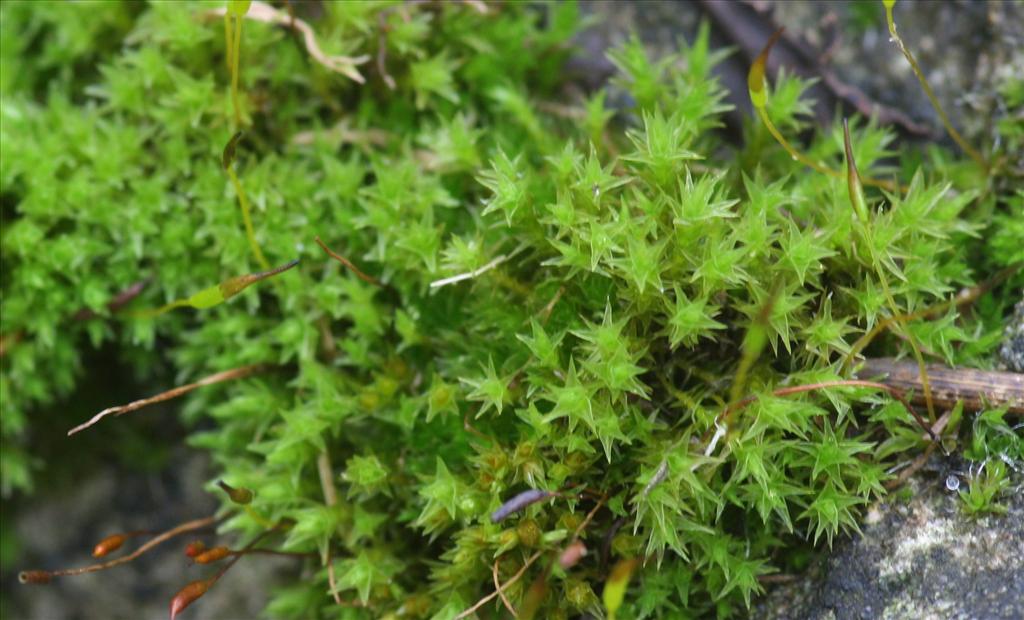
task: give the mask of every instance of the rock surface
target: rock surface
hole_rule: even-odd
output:
[[[776,26],[782,26],[802,54],[789,54],[777,44],[769,61],[785,63],[788,72],[805,73],[807,61],[829,72],[837,81],[826,89],[822,79],[809,92],[809,98],[817,100],[816,113],[820,122],[828,124],[834,117],[840,90],[847,104],[851,88],[862,93],[865,104],[886,106],[890,117],[914,126],[914,131],[902,135],[930,142],[940,141],[952,146],[937,116],[903,56],[889,39],[881,2],[819,1],[793,2],[702,0],[695,2],[596,2],[583,4],[584,15],[596,22],[577,40],[581,50],[569,69],[575,79],[589,88],[599,87],[615,70],[604,54],[636,31],[654,59],[679,50],[679,40],[693,41],[700,20],[709,20],[713,47],[731,46],[734,51],[718,68],[716,75],[729,92],[728,102],[737,108],[725,116],[733,132],[751,112],[745,78],[751,62]],[[980,148],[994,139],[993,119],[1009,114],[999,90],[1024,62],[1024,4],[1017,2],[971,2],[964,0],[941,3],[917,0],[901,0],[894,11],[899,32],[911,49],[946,112],[968,141]]]
[[[1006,326],[1003,343],[1000,349],[1000,359],[1007,370],[1024,373],[1024,299],[1015,306],[1014,314]]]
[[[957,494],[946,489],[943,467],[936,462],[936,472],[913,479],[905,494],[911,498],[903,501],[898,494],[870,509],[860,535],[838,543],[832,553],[806,576],[793,583],[776,587],[761,601],[752,616],[769,620],[948,620],[1024,619],[1024,497],[1020,479],[1003,503],[1009,508],[1005,515],[971,519],[964,512]]]
[[[172,539],[131,563],[105,571],[78,576],[58,578],[44,586],[18,585],[16,570],[68,568],[92,565],[91,546],[112,533],[136,530],[167,529],[183,522],[207,516],[218,507],[214,497],[203,488],[211,475],[209,463],[203,454],[183,448],[176,450],[160,475],[136,472],[113,466],[81,480],[72,491],[55,496],[39,496],[19,512],[15,526],[22,554],[14,571],[3,573],[3,620],[166,620],[171,599],[179,589],[191,581],[211,576],[217,567],[191,565],[182,551],[187,543],[197,538],[209,544],[231,544],[231,539],[217,539],[211,530]],[[300,572],[301,560],[265,556],[241,559],[195,606],[190,618],[225,619],[258,618],[274,586],[294,580]],[[116,556],[135,548],[140,542],[129,540]]]

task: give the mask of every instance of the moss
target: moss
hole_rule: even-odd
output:
[[[190,393],[181,414],[197,426],[189,445],[210,453],[224,481],[255,494],[243,510],[225,500],[223,530],[250,541],[275,523],[274,548],[319,556],[305,561],[312,572],[276,595],[267,612],[276,617],[454,616],[519,571],[505,595],[516,608],[539,605],[542,618],[594,610],[614,556],[643,557],[618,617],[739,614],[761,588],[757,578],[805,559],[804,547],[855,529],[864,507],[883,494],[888,468],[926,447],[913,417],[872,388],[840,385],[783,396],[778,388],[841,381],[855,340],[885,318],[928,308],[1016,260],[1014,244],[986,245],[993,223],[1018,218],[1021,204],[957,171],[973,165],[949,157],[906,174],[906,192],[869,190],[860,221],[850,205],[845,179],[807,171],[752,121],[738,150],[729,149],[715,131],[725,107],[705,29],[676,55],[654,62],[635,39],[610,54],[635,108],[607,110],[604,90],[568,110],[552,105],[578,21],[574,5],[475,7],[471,4],[328,3],[311,22],[327,54],[368,55],[363,85],[320,64],[286,28],[246,20],[240,60],[239,114],[248,131],[237,147],[235,169],[252,206],[253,238],[272,266],[299,258],[300,265],[211,308],[146,313],[260,266],[220,159],[236,124],[219,18],[204,18],[208,5],[155,4],[140,12],[113,4],[124,45],[111,47],[92,30],[74,31],[58,8],[39,13],[6,2],[4,69],[70,30],[89,41],[63,50],[74,59],[28,61],[3,87],[3,424],[5,493],[29,487],[27,421],[75,390],[86,350],[106,345],[132,364],[133,380],[180,384],[255,363],[273,366],[268,372]],[[1008,296],[999,287],[978,314],[915,321],[869,345],[872,354],[907,354],[906,334],[955,363],[989,360],[997,342],[958,348],[974,334],[995,333]],[[851,148],[863,176],[891,178],[922,157],[889,149],[894,137],[887,129],[855,120]],[[776,126],[789,134],[806,127],[805,81],[782,75],[764,100]],[[815,131],[805,151],[816,160],[842,166],[842,132]],[[496,521],[490,515],[526,488],[555,494]],[[568,572],[554,567],[561,551],[577,534],[591,552]],[[37,86],[76,59],[100,67],[88,84],[61,70],[42,94]],[[33,425],[33,432],[63,433],[60,415]],[[139,282],[148,283],[126,307],[110,303]],[[330,558],[343,608],[327,597]],[[339,265],[314,242],[318,238],[349,265]],[[479,613],[499,614],[499,598]]]

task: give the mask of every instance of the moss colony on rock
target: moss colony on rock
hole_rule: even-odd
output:
[[[632,618],[742,614],[765,574],[795,570],[808,548],[850,530],[894,473],[933,442],[899,401],[871,385],[850,385],[854,342],[883,321],[889,326],[866,350],[874,355],[912,354],[912,343],[930,359],[987,367],[1020,273],[962,313],[949,303],[935,316],[920,313],[1023,259],[1023,196],[967,158],[889,150],[894,133],[858,119],[852,123],[852,151],[861,175],[890,181],[892,192],[867,187],[868,209],[857,218],[845,178],[812,172],[784,151],[755,117],[744,128],[741,149],[730,147],[716,130],[725,107],[706,28],[676,56],[653,60],[635,39],[609,53],[619,73],[607,87],[576,103],[561,95],[562,67],[580,22],[575,6],[459,3],[326,3],[278,10],[254,2],[247,16],[226,22],[240,53],[226,54],[223,8],[183,3],[75,5],[4,3],[3,28],[3,492],[31,487],[28,433],[64,434],[45,419],[57,400],[75,392],[87,351],[104,347],[130,366],[131,380],[164,389],[228,372],[184,398],[184,419],[202,426],[188,444],[210,454],[227,488],[219,531],[238,543],[310,555],[295,560],[295,580],[274,593],[266,614],[282,618],[453,618],[488,596],[476,615],[567,618],[587,613]],[[844,170],[842,126],[810,133],[802,80],[781,75],[764,102],[780,133],[814,135],[802,150],[813,160]],[[100,436],[168,411],[142,411],[83,430]],[[240,291],[232,279],[296,260],[299,265]],[[191,585],[174,600],[179,609],[206,590]],[[238,64],[238,94],[232,94],[232,60]],[[1007,428],[998,409],[985,424]]]

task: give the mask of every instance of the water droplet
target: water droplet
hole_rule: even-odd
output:
[[[958,477],[954,474],[950,474],[946,479],[945,484],[946,488],[951,492],[955,492],[959,489],[960,481]]]

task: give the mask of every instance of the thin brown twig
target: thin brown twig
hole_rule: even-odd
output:
[[[381,282],[363,272],[347,259],[333,251],[317,236],[314,240],[330,257],[335,259],[351,271],[362,280],[366,282],[381,287],[385,286]]]
[[[316,557],[316,552],[283,551],[273,549],[259,548],[261,549],[235,550],[230,551],[232,555],[252,554],[271,555],[286,557]]]
[[[384,10],[378,16],[378,48],[376,58],[377,69],[380,76],[387,86],[392,91],[396,89],[396,83],[394,79],[387,71],[387,33],[391,29],[387,21],[390,11]]]
[[[499,581],[498,570],[500,558],[496,558],[493,565],[492,574],[496,591],[505,607],[511,614],[513,618],[517,618],[518,615],[514,607],[513,607],[505,594],[503,589]]]
[[[7,351],[14,345],[21,341],[24,336],[24,330],[18,330],[11,333],[5,334],[0,334],[0,358],[6,355]]]
[[[116,312],[133,300],[140,294],[152,280],[152,277],[148,277],[131,285],[113,297],[106,305],[108,311],[112,313]],[[96,312],[88,308],[83,308],[74,314],[72,318],[77,321],[82,321],[91,319],[99,316]]]
[[[328,547],[327,551],[324,555],[324,562],[327,563],[327,582],[331,589],[331,595],[334,599],[334,604],[344,607],[345,602],[341,600],[341,594],[338,590],[338,576],[334,574],[334,562],[331,556],[331,547]]]
[[[519,617],[505,596],[504,591],[524,574],[526,570],[540,555],[540,550],[530,557],[521,569],[503,585],[499,585],[497,572],[498,562],[496,558],[493,570],[493,575],[495,586],[495,592],[478,601],[473,607],[456,616],[455,620],[465,617],[496,596],[500,596],[507,609],[512,613],[513,618]],[[607,495],[602,495],[574,532],[570,545],[577,541],[582,531],[588,526],[607,499]],[[545,570],[550,571],[550,566]]]
[[[318,473],[325,502],[328,507],[333,507],[337,502],[337,493],[333,478],[333,471],[328,453],[324,451],[318,455],[317,462]],[[323,560],[327,567],[330,592],[336,604],[340,606],[344,605],[339,593],[332,559],[330,546],[328,544]]]
[[[383,146],[393,139],[394,135],[385,130],[375,128],[359,129],[351,129],[349,119],[343,119],[330,128],[322,130],[314,130],[299,132],[292,136],[290,143],[303,146],[313,144],[320,138],[330,141],[335,141],[341,144],[354,144],[362,147]]]
[[[489,11],[487,3],[482,0],[462,0],[463,4],[464,4],[472,8],[482,15],[487,15]]]
[[[607,496],[602,496],[597,502],[593,509],[589,512],[583,521],[574,532],[572,541],[577,540],[582,531],[589,525],[598,511],[604,504],[607,499]]]
[[[464,417],[463,424],[465,430],[489,442],[494,443],[494,439],[482,432],[477,429],[470,423],[469,418],[469,413],[467,412]]]
[[[939,445],[936,441],[929,444],[919,456],[893,480],[891,480],[884,484],[885,488],[890,492],[905,483],[908,478],[914,474],[924,466],[935,449]]]
[[[337,353],[337,346],[332,332],[331,331],[330,323],[326,315],[321,315],[317,322],[317,325],[321,336],[320,340],[322,353],[327,362],[333,360]]]
[[[484,597],[471,607],[465,610],[455,617],[453,620],[460,620],[470,615],[488,602],[499,596],[499,592],[505,590],[522,577],[526,571],[542,554],[544,550],[539,550],[529,557],[519,571],[508,580],[496,591]]]
[[[920,427],[928,433],[934,442],[937,438],[931,428],[912,407],[897,388],[873,381],[857,380],[838,380],[782,388],[772,391],[771,396],[783,396],[817,390],[838,387],[864,387],[882,390],[898,400],[913,417]],[[715,427],[727,426],[732,415],[758,399],[760,395],[751,395],[740,400],[734,404],[726,407],[715,419]]]
[[[177,387],[148,398],[134,401],[125,405],[108,408],[100,412],[88,421],[68,431],[67,435],[70,436],[92,426],[107,416],[120,416],[156,403],[176,398],[192,391],[198,388],[226,381],[243,378],[263,371],[270,367],[266,364],[258,363],[237,368],[213,374],[196,382]]]
[[[545,325],[552,313],[555,306],[564,294],[566,290],[565,285],[562,285],[553,297],[541,311],[541,323]]]
[[[781,584],[794,582],[799,579],[799,575],[787,574],[772,574],[768,575],[759,575],[757,578],[759,583],[766,584]]]
[[[536,101],[537,109],[544,112],[558,117],[576,121],[580,121],[586,118],[587,112],[582,106],[574,105],[568,105],[553,101]]]
[[[74,576],[92,572],[96,572],[109,569],[132,561],[164,542],[182,534],[206,528],[215,524],[220,520],[214,516],[210,516],[181,524],[152,538],[130,554],[105,562],[74,569],[63,569],[52,571],[23,571],[18,578],[24,583],[23,575],[32,572],[46,573],[49,577]]]
[[[886,317],[880,320],[874,327],[864,334],[853,344],[842,365],[842,370],[846,369],[857,355],[876,337],[884,330],[895,324],[921,319],[926,319],[952,308],[970,304],[1002,282],[1012,276],[1024,266],[1024,262],[1018,262],[1003,269],[985,281],[961,291],[951,299],[917,311]]]
[[[151,281],[151,276],[133,284],[113,297],[107,304],[107,310],[113,314],[126,305],[141,293]],[[0,358],[5,356],[10,347],[21,341],[25,335],[24,330],[19,330],[6,334],[0,334]],[[88,308],[82,308],[70,317],[74,321],[83,321],[95,318],[99,316],[96,312]]]
[[[612,540],[617,533],[626,522],[626,517],[622,516],[614,521],[605,534],[601,550],[601,566],[604,567],[607,563],[610,556]]]
[[[275,531],[278,527],[274,527],[263,532],[255,538],[239,552],[235,553],[233,557],[209,580],[209,587],[211,587],[231,568],[245,555],[251,552],[256,545],[262,540]]]
[[[952,418],[952,414],[954,413],[954,409],[951,408],[946,410],[944,414],[933,424],[931,428],[932,432],[943,436],[947,425]],[[926,435],[921,438],[924,439],[929,439]]]

